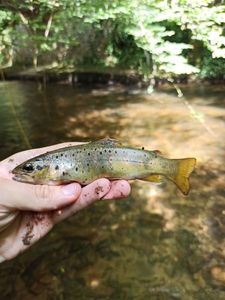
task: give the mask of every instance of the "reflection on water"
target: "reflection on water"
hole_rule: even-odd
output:
[[[225,173],[224,163],[225,159],[225,130],[224,87],[183,87],[184,99],[177,98],[174,89],[166,88],[150,95],[143,93],[135,94],[120,87],[112,88],[83,90],[61,85],[49,85],[45,92],[38,90],[35,84],[27,83],[7,82],[0,84],[0,156],[3,158],[26,147],[10,104],[12,100],[18,117],[33,147],[38,147],[65,141],[85,141],[109,136],[118,138],[127,143],[151,149],[159,149],[166,155],[176,158],[186,156],[195,156],[198,160],[198,166],[192,178],[192,191],[188,197],[183,197],[170,182],[159,187],[143,182],[133,182],[132,197],[123,201],[98,203],[56,227],[48,236],[29,251],[17,258],[0,266],[0,283],[1,299],[98,299],[205,299],[225,299],[225,191],[224,187]]]

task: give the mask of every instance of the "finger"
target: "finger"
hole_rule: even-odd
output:
[[[77,183],[72,183],[67,185],[61,186],[35,185],[27,184],[5,179],[0,180],[0,189],[1,193],[0,204],[6,207],[13,209],[28,210],[35,211],[39,211],[54,210],[68,205],[74,202],[79,196],[81,192],[81,186]]]
[[[130,184],[125,180],[118,180],[111,182],[111,186],[110,191],[102,198],[105,199],[118,199],[127,197],[130,194],[131,190]]]
[[[80,210],[83,209],[98,200],[101,199],[109,192],[111,184],[109,180],[107,179],[102,178],[95,181],[88,185],[83,188],[81,193],[80,196],[76,202],[68,207],[67,207],[60,211],[56,211],[53,215],[53,223],[57,223],[74,214]]]

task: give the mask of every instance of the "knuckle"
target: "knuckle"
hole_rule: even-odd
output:
[[[111,184],[111,183],[108,179],[104,178],[101,179],[100,178],[98,182],[95,183],[99,186],[102,186],[103,190],[106,191],[110,190]]]
[[[50,209],[57,209],[60,205],[61,202],[59,201],[60,199],[57,192],[58,191],[56,188],[56,190],[51,187],[47,185],[38,185],[36,186],[35,187],[34,193],[35,195],[35,199],[37,207],[41,210]]]
[[[50,189],[49,186],[43,185],[38,185],[34,187],[34,200],[35,198],[36,205],[40,210],[47,209],[55,209],[56,207],[56,205],[54,205],[54,201],[52,201],[53,199],[53,194]]]
[[[49,198],[50,194],[49,187],[45,185],[37,185],[34,190],[35,196],[37,200],[45,200]]]

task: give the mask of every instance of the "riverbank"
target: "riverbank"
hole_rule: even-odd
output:
[[[104,84],[104,85],[116,83],[120,83],[129,86],[133,85],[141,87],[156,86],[167,84],[172,82],[176,84],[187,84],[199,82],[202,83],[215,85],[224,84],[225,80],[224,78],[208,78],[202,79],[189,75],[184,75],[168,78],[164,78],[154,77],[147,80],[144,77],[133,70],[118,69],[112,68],[98,68],[94,67],[86,68],[63,68],[55,67],[52,65],[42,66],[35,68],[9,68],[0,70],[0,80],[9,80],[36,81],[45,84],[49,82],[62,82],[73,85],[83,85]]]

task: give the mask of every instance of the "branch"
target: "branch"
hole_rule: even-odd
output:
[[[52,12],[48,20],[46,29],[44,35],[47,40],[49,34],[52,22],[53,18],[53,15]]]
[[[18,13],[24,25],[27,25],[28,23],[28,21],[24,15],[20,12]]]

